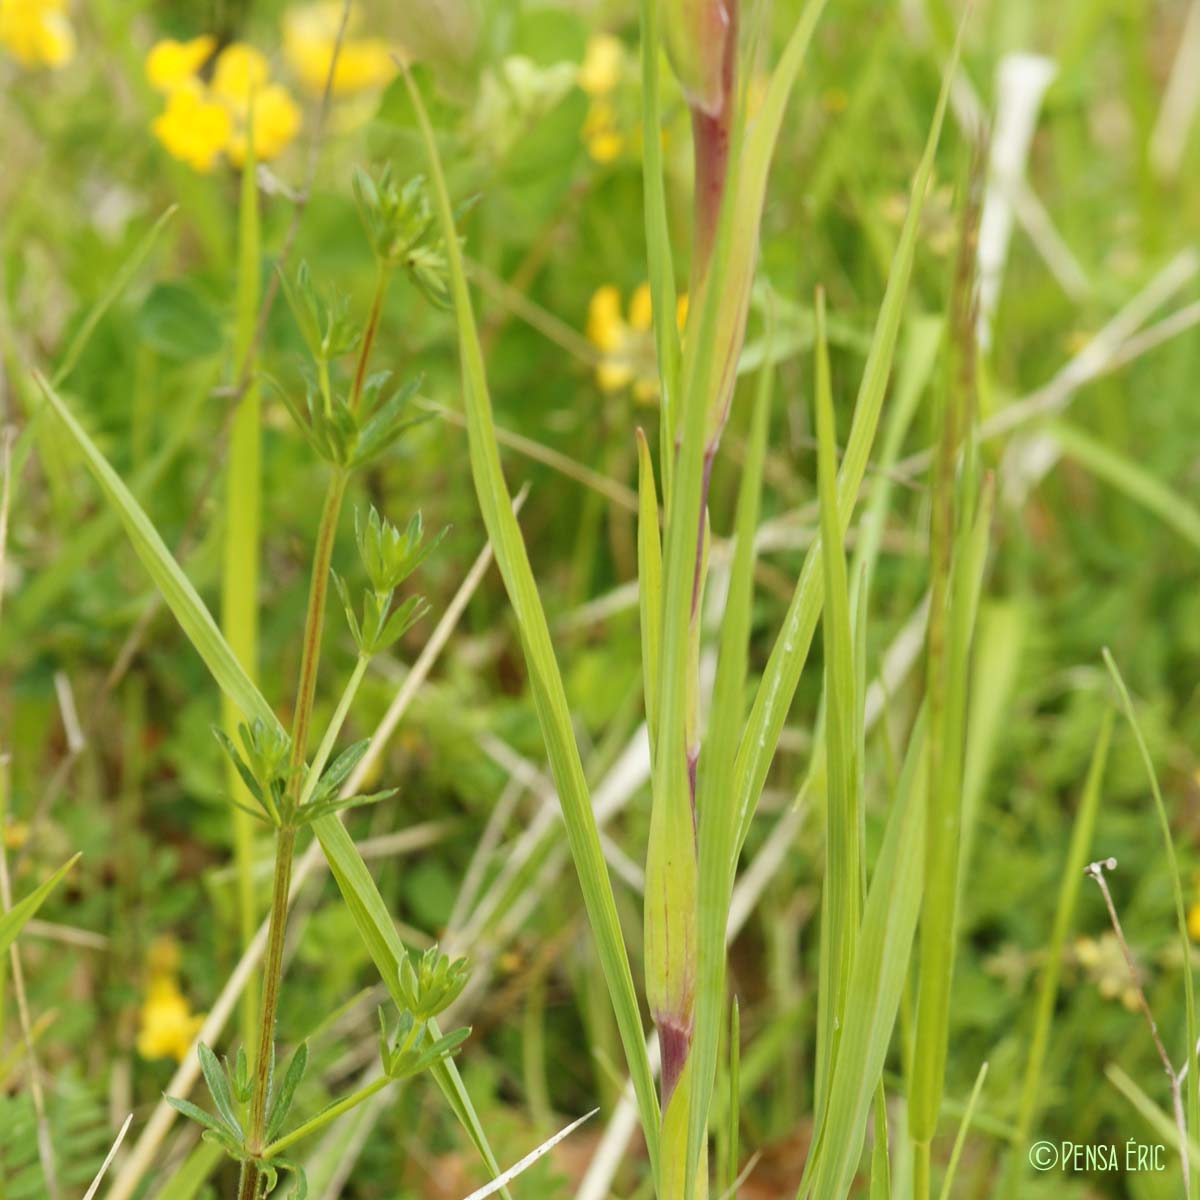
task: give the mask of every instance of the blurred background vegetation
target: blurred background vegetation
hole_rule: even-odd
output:
[[[173,101],[146,76],[152,46],[208,35],[258,48],[285,95],[275,154],[262,171],[266,281],[303,188],[327,50],[313,10],[272,0],[153,3],[95,0],[52,6],[56,33],[39,57],[0,21],[0,403],[16,440],[0,632],[0,748],[9,755],[5,845],[18,894],[77,848],[85,855],[22,947],[63,1186],[86,1185],[127,1111],[146,1117],[239,955],[239,932],[215,688],[154,593],[78,461],[43,423],[28,367],[51,368],[147,231],[171,204],[180,209],[95,330],[63,390],[214,606],[225,522],[221,481],[230,410],[238,176],[231,144],[197,171],[158,122]],[[1099,652],[1108,645],[1131,686],[1164,785],[1191,902],[1200,903],[1200,510],[1200,313],[1200,131],[1165,163],[1155,134],[1191,4],[1182,0],[977,0],[967,31],[963,81],[926,212],[898,371],[948,299],[953,264],[955,187],[972,152],[960,124],[974,98],[992,112],[1000,61],[1021,50],[1055,60],[1026,173],[1053,236],[1014,229],[980,398],[984,421],[1058,378],[1067,433],[1037,417],[984,443],[1001,491],[977,655],[974,704],[981,719],[967,787],[978,816],[966,878],[947,1096],[964,1102],[983,1059],[991,1067],[955,1193],[984,1196],[1005,1153],[1028,1051],[1032,987],[1048,941],[1069,833],[1102,713],[1112,702]],[[532,485],[522,516],[593,782],[618,764],[641,720],[634,511],[635,426],[656,427],[652,343],[645,319],[636,5],[627,1],[416,0],[362,4],[352,36],[363,55],[335,89],[317,171],[290,260],[369,305],[374,267],[348,184],[354,166],[389,162],[404,177],[423,163],[393,49],[418,62],[458,199],[476,198],[463,222],[510,481]],[[617,1099],[622,1059],[574,882],[555,837],[496,893],[490,890],[545,797],[540,740],[500,580],[485,576],[388,749],[378,776],[397,796],[350,818],[357,842],[413,829],[370,862],[393,915],[415,945],[471,929],[477,986],[462,1016],[475,1028],[460,1065],[501,1161],[512,1161],[569,1117]],[[761,667],[816,520],[810,382],[812,288],[828,292],[840,428],[844,429],[958,14],[949,0],[831,0],[784,126],[764,222],[761,275],[774,297],[778,380],[756,605]],[[742,1007],[744,1146],[761,1155],[741,1193],[747,1200],[792,1194],[808,1141],[820,826],[815,817],[782,826],[804,774],[820,688],[816,645],[747,852],[790,838],[731,954]],[[368,737],[483,544],[460,424],[453,322],[406,283],[389,293],[376,360],[405,379],[420,372],[430,419],[368,473],[352,503],[451,529],[420,580],[434,613],[368,673],[351,734]],[[1088,886],[1072,929],[1035,1137],[1121,1144],[1151,1132],[1102,1072],[1115,1061],[1164,1105],[1168,1094],[1097,893]],[[285,304],[275,305],[265,331],[262,669],[267,696],[285,696],[294,676],[324,470],[293,430],[273,389],[296,386],[301,339]],[[311,1038],[310,1104],[373,1057],[373,971],[327,879],[303,892],[279,1039]],[[1170,885],[1141,764],[1128,729],[1118,724],[1092,854],[1119,859],[1111,885],[1164,1036],[1181,1054],[1183,1011]],[[470,1151],[434,1089],[408,1088],[308,1157],[317,1195],[353,1162],[347,1197],[460,1197],[481,1179]],[[925,475],[918,466],[892,473],[896,495],[871,604],[869,673],[918,609],[927,584]],[[16,1013],[4,1002],[6,1196],[42,1195],[39,1173],[17,1144],[31,1117]],[[607,828],[627,866],[616,889],[633,946],[641,935],[636,887],[650,804],[640,789]],[[1174,1196],[1178,1177],[1057,1175],[1023,1184],[1021,1196]],[[887,726],[909,720],[920,667],[897,680],[868,751],[873,838],[894,771]],[[598,1118],[520,1183],[520,1196],[571,1196],[603,1129]],[[686,228],[690,155],[685,106],[670,92],[663,136],[676,228]],[[728,533],[748,408],[736,402],[713,481],[713,528]],[[320,702],[327,714],[354,651],[333,616]],[[1096,335],[1149,286],[1156,300],[1114,347]],[[1062,389],[1062,369],[1109,349],[1108,369]],[[904,450],[931,443],[931,406],[920,407]],[[763,355],[763,288],[751,316],[747,355]],[[169,1141],[148,1181],[152,1195],[184,1148]],[[348,510],[334,566],[355,570]],[[777,36],[799,10],[794,0],[768,4]],[[467,876],[489,822],[493,851]],[[613,1189],[632,1196],[638,1172],[627,1167]],[[262,835],[262,905],[269,886],[269,845]],[[472,922],[472,895],[499,899]]]

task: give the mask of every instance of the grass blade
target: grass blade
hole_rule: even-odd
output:
[[[34,376],[63,426],[83,454],[86,465],[122,521],[134,549],[192,645],[200,655],[220,688],[249,720],[258,719],[283,731],[272,709],[246,673],[199,596],[140,505],[71,412],[65,402],[39,373]]]
[[[824,592],[826,815],[825,868],[823,882],[817,1036],[816,1119],[819,1124],[824,1112],[840,1029],[844,1026],[846,998],[860,916],[861,873],[859,768],[856,750],[857,713],[860,702],[855,689],[854,644],[850,619],[849,594],[836,483],[836,437],[825,326],[824,297],[818,292],[815,402],[818,445],[818,483]]]
[[[921,214],[928,189],[957,59],[957,51],[948,65],[924,152],[913,181],[908,211],[888,276],[887,286],[855,404],[853,420],[839,476],[838,500],[840,521],[849,523],[870,455],[894,355],[915,254]],[[822,603],[819,546],[814,544],[806,557],[797,586],[762,679],[739,747],[736,769],[739,821],[738,848],[743,845],[808,653]]]
[[[1157,517],[1196,548],[1200,548],[1200,510],[1136,462],[1073,426],[1057,421],[1051,427],[1054,438],[1065,453],[1098,478],[1110,484]]]
[[[407,72],[405,78],[417,113],[434,183],[457,321],[472,474],[482,515],[517,621],[535,703],[561,804],[571,850],[633,1082],[651,1159],[657,1173],[658,1108],[634,984],[562,682],[546,620],[520,529],[513,514],[498,449],[482,351],[469,293],[450,200],[435,141],[419,92]]]
[[[639,475],[638,550],[638,585],[646,718],[652,758],[657,734],[659,685],[658,674],[661,638],[662,590],[662,555],[659,524],[659,511],[651,455],[644,433],[637,429]]]
[[[14,905],[0,917],[0,955],[8,950],[20,933],[23,927],[35,914],[80,856],[76,854],[44,881],[28,895]]]
[[[736,814],[732,773],[736,749],[736,731],[742,724],[752,607],[755,552],[754,533],[758,525],[775,368],[766,364],[760,371],[739,490],[735,521],[735,538],[709,725],[710,733],[702,752],[698,805],[699,880],[698,885],[698,974],[693,1046],[693,1091],[689,1129],[689,1162],[698,1163],[709,1111],[720,1036],[719,1025],[725,1005],[726,951],[725,940],[729,906],[737,862],[734,846]]]
[[[815,1132],[799,1195],[832,1200],[847,1195],[860,1158],[866,1122],[879,1082],[908,972],[922,893],[925,843],[925,795],[927,771],[924,716],[913,730],[876,867],[871,880],[847,989],[846,1022],[840,1037],[823,1120]]]
[[[962,1117],[939,1195],[939,1200],[951,1200],[953,1183],[966,1139],[972,1123],[975,1108],[988,1072],[988,1064],[985,1060],[979,1071]]]

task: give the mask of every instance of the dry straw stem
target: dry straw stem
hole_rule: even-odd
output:
[[[1186,1146],[1188,1141],[1187,1122],[1184,1110],[1181,1073],[1176,1071],[1163,1043],[1154,1017],[1141,983],[1140,973],[1124,934],[1104,872],[1116,870],[1117,861],[1113,856],[1104,860],[1094,861],[1085,868],[1085,874],[1095,881],[1102,895],[1116,937],[1129,972],[1130,980],[1140,1008],[1147,1022],[1157,1052],[1170,1084],[1173,1110],[1180,1147]],[[1191,1181],[1187,1155],[1181,1150],[1185,1196],[1191,1195]]]
[[[1169,818],[1152,759],[1133,705],[1132,699],[1114,659],[1106,647],[1103,658],[1134,736],[1147,775],[1164,844],[1172,887],[1177,928],[1182,954],[1186,1024],[1186,1046],[1190,1049],[1197,1046],[1197,1021],[1194,978],[1192,972],[1192,946],[1188,930],[1182,883]],[[1200,1072],[1182,1070],[1179,1079],[1186,1081],[1186,1093],[1183,1098],[1186,1121],[1186,1138],[1181,1139],[1181,1147],[1200,1140]],[[1187,1153],[1182,1153],[1182,1159],[1186,1190],[1190,1193],[1193,1167]]]

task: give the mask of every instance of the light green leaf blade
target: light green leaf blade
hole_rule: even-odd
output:
[[[637,434],[639,473],[638,546],[638,584],[646,719],[652,757],[657,733],[659,684],[658,675],[661,640],[662,593],[662,558],[658,505],[652,461],[647,440],[639,427]]]
[[[707,1123],[719,1048],[721,1016],[725,1006],[726,953],[725,939],[731,893],[737,864],[735,792],[732,776],[737,734],[743,719],[753,595],[756,529],[758,525],[775,368],[767,364],[760,371],[739,489],[735,521],[735,538],[707,739],[702,750],[698,804],[699,879],[698,886],[698,969],[694,1031],[691,1051],[693,1092],[689,1130],[689,1161],[697,1164]]]
[[[817,1119],[822,1116],[836,1054],[838,1032],[843,1025],[849,979],[860,916],[861,863],[858,765],[856,749],[859,701],[855,688],[854,643],[850,618],[849,594],[837,490],[836,437],[827,346],[823,295],[817,294],[816,417],[822,560],[825,597],[823,623],[825,658],[826,838],[822,904],[817,1053]]]
[[[0,917],[0,954],[8,950],[20,933],[25,924],[33,917],[44,902],[79,858],[78,852],[30,893]]]
[[[63,425],[83,455],[88,468],[122,521],[134,549],[186,635],[202,658],[219,687],[238,707],[247,719],[262,719],[268,725],[283,730],[273,711],[246,673],[216,625],[208,609],[174,558],[144,511],[127,487],[96,446],[62,399],[39,373],[35,378]]]
[[[951,1200],[953,1184],[966,1139],[973,1121],[974,1113],[988,1070],[988,1063],[984,1061],[979,1071],[962,1117],[939,1195],[939,1200]]]
[[[926,746],[923,714],[912,732],[904,766],[890,812],[883,843],[870,884],[850,975],[845,1024],[840,1037],[823,1120],[816,1133],[799,1195],[833,1199],[846,1196],[858,1166],[867,1119],[882,1072],[908,971],[922,895],[925,832]]]
[[[434,136],[419,93],[409,75],[404,76],[416,109],[434,183],[437,209],[444,239],[458,330],[471,469],[484,523],[517,620],[535,704],[559,797],[570,847],[634,1085],[650,1157],[657,1172],[658,1107],[632,975],[562,681],[545,616],[503,474],[482,354],[449,195]]]
[[[400,1009],[408,1008],[399,984],[399,966],[408,953],[372,877],[348,832],[337,817],[330,815],[313,820],[312,826],[324,853],[332,874],[366,948],[392,998]],[[485,1131],[452,1058],[446,1058],[429,1070],[493,1177],[499,1176],[501,1169],[490,1147]],[[436,1021],[430,1021],[430,1033],[434,1041],[442,1036]]]
[[[873,444],[899,332],[916,248],[920,221],[957,61],[957,53],[948,65],[924,152],[913,180],[909,208],[888,276],[888,281],[855,405],[852,425],[839,474],[839,516],[844,528],[851,518]],[[738,782],[739,848],[744,842],[808,653],[822,603],[820,548],[814,544],[807,554],[793,598],[770,656],[740,743],[735,776]]]
[[[1064,453],[1075,460],[1098,478],[1108,483],[1153,514],[1196,548],[1200,548],[1200,510],[1134,460],[1101,442],[1074,426],[1063,422],[1056,422],[1051,427],[1052,434]]]

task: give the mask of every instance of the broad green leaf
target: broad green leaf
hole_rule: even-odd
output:
[[[207,357],[220,351],[224,343],[219,312],[194,290],[177,283],[158,283],[144,301],[137,320],[139,335],[159,354],[174,361],[187,361]]]
[[[71,412],[65,402],[39,373],[34,376],[65,428],[83,454],[86,464],[110,503],[118,513],[135,550],[189,640],[201,656],[217,684],[248,719],[258,718],[271,726],[282,729],[274,713],[245,671],[217,627],[207,608],[137,501]]]
[[[434,136],[416,87],[406,74],[434,179],[457,322],[472,474],[485,526],[517,620],[535,704],[563,812],[568,839],[634,1084],[651,1161],[657,1166],[658,1107],[634,985],[564,689],[545,616],[503,474],[483,359],[449,196]]]
[[[24,926],[35,914],[80,856],[76,854],[35,889],[0,917],[0,954],[8,950]]]
[[[931,176],[957,60],[957,52],[947,67],[923,156],[912,183],[909,208],[888,276],[888,283],[855,404],[853,420],[839,475],[839,515],[844,530],[850,521],[871,451],[890,372],[914,260],[921,215]],[[743,845],[807,656],[822,603],[821,551],[815,543],[807,554],[797,586],[763,676],[739,748],[735,774],[737,780],[739,820],[738,847]]]

